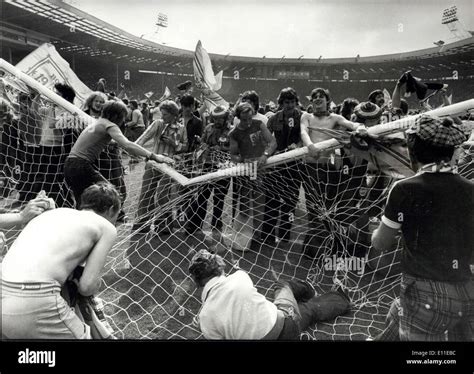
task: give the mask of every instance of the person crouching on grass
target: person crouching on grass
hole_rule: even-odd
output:
[[[157,155],[130,141],[124,136],[120,128],[124,123],[127,113],[127,109],[125,105],[119,102],[109,101],[103,105],[101,116],[85,130],[81,134],[74,145],[65,163],[64,172],[66,181],[72,190],[76,201],[76,208],[81,199],[81,195],[84,190],[91,185],[98,182],[107,182],[104,176],[100,174],[94,165],[103,149],[109,144],[112,139],[121,147],[132,155],[144,157],[148,160],[152,160],[163,164],[163,162],[172,164],[174,161],[168,157]]]
[[[400,299],[401,311],[399,329],[400,340],[412,341],[474,340],[474,283],[470,269],[470,259],[473,253],[474,233],[474,183],[456,173],[450,162],[456,147],[467,141],[467,135],[448,118],[442,120],[422,114],[407,132],[408,149],[413,169],[417,171],[416,175],[395,183],[389,193],[387,202],[380,226],[373,233],[372,244],[375,249],[384,251],[393,249],[398,240],[399,229],[404,243],[401,262],[402,272]]]
[[[78,293],[83,296],[91,296],[99,290],[101,274],[108,254],[116,239],[117,233],[114,225],[119,214],[121,203],[119,194],[110,183],[99,183],[88,187],[82,194],[80,211],[69,208],[60,208],[47,211],[32,219],[25,227],[13,244],[3,260],[2,267],[2,337],[9,339],[90,339],[90,328],[75,313],[60,293],[67,280],[80,265],[87,262],[77,284]]]

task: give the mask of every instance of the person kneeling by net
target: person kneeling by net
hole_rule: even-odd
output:
[[[301,332],[316,322],[332,319],[347,312],[350,307],[350,303],[346,296],[338,292],[331,292],[317,297],[313,288],[308,282],[294,280],[277,282],[274,286],[274,303],[271,302],[258,292],[248,274],[241,269],[228,276],[224,274],[225,264],[222,257],[203,249],[199,251],[193,256],[189,269],[190,274],[197,286],[202,288],[202,300],[203,304],[198,316],[200,328],[206,339],[284,340],[299,339]]]
[[[2,337],[8,339],[91,339],[91,327],[82,321],[62,296],[62,289],[78,270],[76,269],[86,261],[85,267],[79,271],[75,281],[79,297],[87,298],[86,303],[100,288],[100,276],[108,254],[116,239],[117,233],[114,225],[119,214],[121,203],[119,194],[112,185],[104,182],[88,187],[82,194],[81,211],[68,208],[60,208],[46,211],[29,222],[12,245],[3,261],[2,272]],[[94,309],[93,304],[88,311]]]

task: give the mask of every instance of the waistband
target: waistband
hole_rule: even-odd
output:
[[[464,286],[474,281],[474,278],[470,277],[468,278],[455,281],[449,280],[429,279],[416,276],[406,272],[405,272],[403,273],[402,274],[402,279],[406,280],[415,281],[421,283],[435,283],[447,285],[452,286]]]
[[[284,313],[280,310],[277,310],[277,319],[275,324],[271,330],[261,339],[264,340],[277,340],[283,328],[285,321],[285,317]]]
[[[16,292],[21,291],[22,293],[35,294],[46,294],[58,292],[58,294],[61,290],[61,284],[57,281],[49,281],[37,282],[33,281],[23,282],[11,282],[3,279],[1,280],[2,290],[5,291],[12,291]]]
[[[92,162],[86,158],[84,158],[78,155],[74,154],[69,154],[66,159],[66,161],[81,161],[88,164],[93,165],[93,162]]]

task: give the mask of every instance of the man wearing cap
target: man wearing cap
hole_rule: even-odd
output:
[[[390,192],[380,226],[373,234],[372,243],[374,248],[382,251],[391,249],[397,244],[399,229],[402,235],[404,244],[402,252],[402,275],[400,295],[401,314],[399,331],[401,340],[440,341],[447,340],[474,340],[474,284],[468,261],[473,254],[474,232],[474,183],[456,173],[456,169],[450,162],[455,149],[468,138],[449,118],[442,120],[424,115],[417,119],[412,129],[407,130],[409,153],[413,169],[417,171],[417,175],[395,183]]]
[[[374,126],[378,124],[382,115],[383,111],[378,105],[369,101],[358,104],[354,109],[354,112],[352,118],[354,122],[361,123],[365,125],[366,127],[370,127]]]
[[[310,229],[304,241],[305,253],[311,257],[315,255],[314,248],[320,245],[310,246],[311,239],[319,237],[316,231],[320,228],[327,231],[331,229],[327,227],[322,228],[319,217],[322,211],[329,212],[336,197],[338,184],[340,180],[340,175],[336,166],[336,154],[332,151],[319,151],[315,143],[330,139],[334,136],[323,132],[327,130],[332,130],[338,128],[356,132],[365,136],[367,132],[364,125],[351,122],[339,115],[328,112],[331,100],[328,90],[321,88],[314,88],[311,93],[311,99],[313,107],[313,113],[303,113],[301,117],[301,137],[303,144],[308,147],[308,155],[306,159],[306,163],[302,165],[301,169],[310,224]]]
[[[383,108],[383,107],[385,103],[383,90],[377,89],[370,93],[368,97],[368,101],[372,103],[377,105],[379,108]]]
[[[285,340],[291,340],[298,339],[301,331],[306,329],[309,325],[318,321],[329,320],[345,313],[350,307],[349,301],[344,294],[334,291],[317,297],[313,288],[308,282],[298,280],[280,281],[273,285],[274,295],[273,304],[258,292],[247,272],[239,269],[230,275],[224,275],[225,265],[222,257],[204,250],[199,250],[193,257],[189,268],[189,272],[197,287],[202,288],[202,305],[198,317],[200,329],[206,339]]]

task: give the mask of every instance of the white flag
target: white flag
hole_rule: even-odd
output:
[[[391,96],[387,89],[384,88],[383,90],[384,98],[384,102],[385,106],[387,106],[391,105]]]
[[[160,101],[161,102],[167,99],[171,96],[171,92],[167,86],[165,87],[165,91],[161,98],[157,101]]]
[[[152,93],[154,92],[150,91],[144,94],[148,99],[154,94]]]
[[[214,90],[217,91],[222,87],[222,80],[223,72],[222,70],[217,74],[215,76],[215,80],[216,82],[214,86]]]
[[[69,85],[75,90],[76,96],[74,104],[80,108],[87,98],[92,92],[77,76],[70,67],[67,61],[63,59],[52,44],[47,43],[42,45],[28,55],[17,64],[16,67],[48,88],[52,90],[56,83],[64,83]]]
[[[209,111],[210,110],[219,105],[224,105],[227,109],[229,106],[228,102],[221,97],[216,91],[221,88],[222,82],[222,71],[215,75],[213,71],[210,58],[206,50],[202,46],[201,41],[198,41],[195,52],[193,63],[195,83],[197,88],[201,90],[203,98]]]

